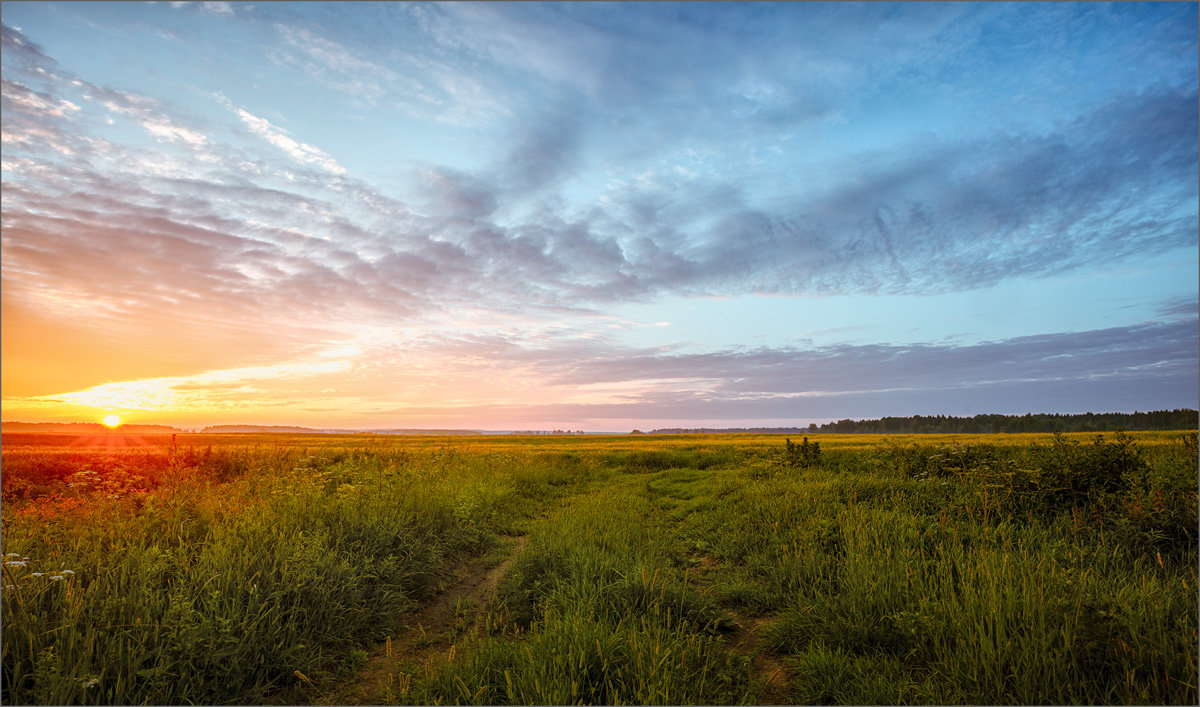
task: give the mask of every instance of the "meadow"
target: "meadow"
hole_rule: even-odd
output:
[[[1182,431],[1059,435],[721,435],[432,437],[345,435],[3,435],[3,702],[7,704],[1197,704],[1197,434]]]

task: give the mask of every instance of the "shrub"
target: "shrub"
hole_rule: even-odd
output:
[[[1106,494],[1118,494],[1129,490],[1131,479],[1145,472],[1146,466],[1129,436],[1121,431],[1117,431],[1114,442],[1107,442],[1102,435],[1097,435],[1090,445],[1082,445],[1076,440],[1068,440],[1060,433],[1055,434],[1054,443],[1045,455],[1040,477],[1040,488],[1044,504],[1049,510],[1059,510],[1086,506],[1098,501]]]
[[[797,445],[786,439],[784,462],[788,467],[811,467],[820,463],[821,452],[819,442],[810,443],[805,436],[801,444]]]

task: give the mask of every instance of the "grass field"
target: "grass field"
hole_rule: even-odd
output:
[[[641,704],[807,703],[854,704],[1197,704],[1197,451],[1194,431],[1127,435],[896,436],[768,435],[413,437],[266,435],[93,436],[3,435],[3,702],[7,704],[306,704],[310,703]]]

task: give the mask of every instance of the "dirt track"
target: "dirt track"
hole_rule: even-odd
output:
[[[396,695],[406,691],[406,685],[395,684],[400,663],[425,665],[434,657],[444,655],[452,647],[454,638],[462,631],[477,630],[475,610],[487,604],[494,594],[501,579],[527,543],[527,536],[504,536],[501,541],[509,546],[507,552],[499,563],[489,568],[486,558],[478,558],[459,571],[459,579],[441,591],[407,618],[398,636],[377,646],[372,652],[364,668],[351,683],[333,686],[312,696],[310,704],[360,705],[388,703],[389,694]],[[466,606],[472,615],[463,617],[458,610]]]

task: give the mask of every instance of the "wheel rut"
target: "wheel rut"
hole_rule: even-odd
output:
[[[788,671],[785,665],[765,647],[762,634],[763,629],[771,623],[768,617],[745,617],[734,613],[734,621],[736,629],[731,637],[731,650],[750,659],[750,683],[757,686],[757,705],[778,705],[791,704]]]
[[[365,666],[352,682],[338,685],[312,696],[309,704],[373,705],[389,703],[389,698],[407,693],[408,685],[404,677],[397,678],[401,666],[424,665],[453,649],[455,639],[465,631],[477,630],[477,610],[486,605],[494,595],[502,578],[527,544],[528,535],[518,536],[501,536],[501,541],[507,544],[507,552],[499,563],[489,568],[486,557],[475,559],[459,572],[461,577],[407,617],[398,635],[376,646],[371,652]]]
[[[733,629],[726,637],[730,650],[750,660],[749,681],[755,691],[756,705],[785,705],[794,703],[791,693],[791,675],[786,665],[768,647],[763,634],[775,618],[773,614],[752,615],[736,609],[723,602],[723,610]],[[718,560],[705,556],[694,557],[696,571],[693,576],[701,587],[709,587],[711,592],[712,575],[716,573],[720,565]]]

